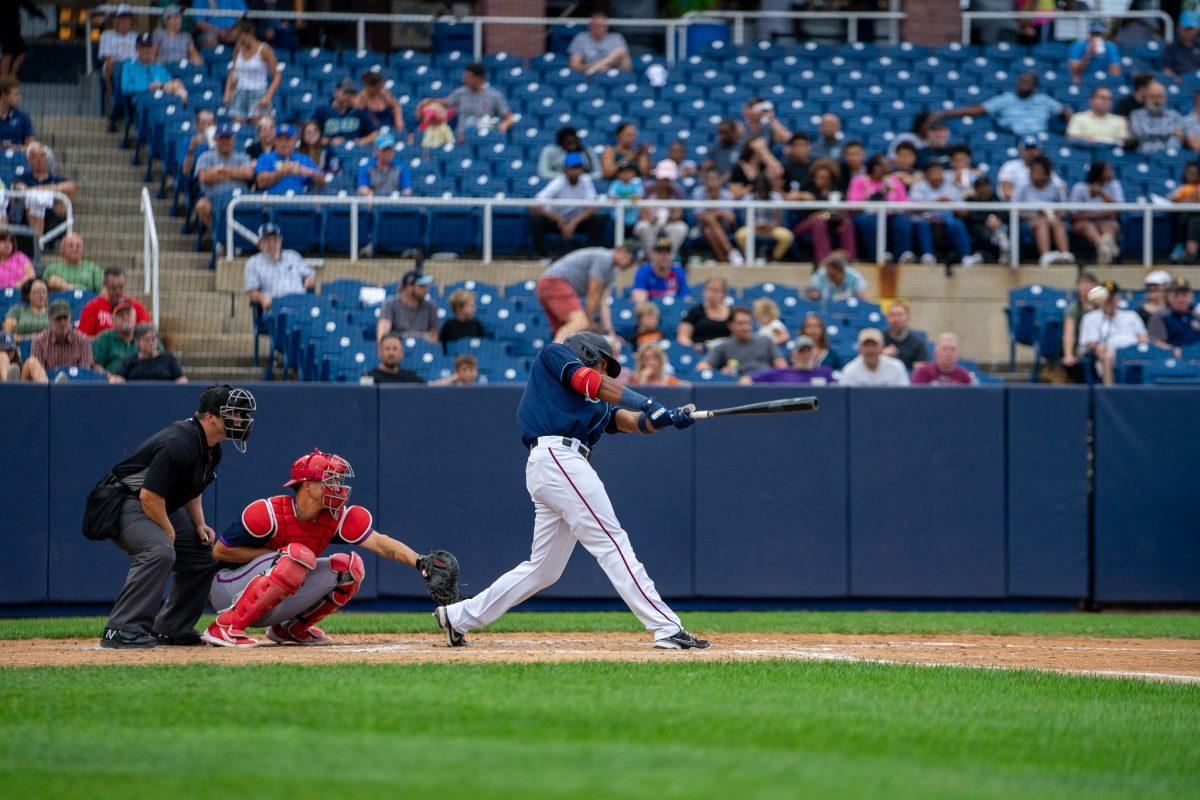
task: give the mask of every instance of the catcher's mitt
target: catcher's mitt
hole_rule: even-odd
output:
[[[439,606],[455,603],[459,600],[458,585],[459,565],[455,555],[443,550],[435,550],[428,554],[418,557],[417,568],[427,583],[427,595]]]

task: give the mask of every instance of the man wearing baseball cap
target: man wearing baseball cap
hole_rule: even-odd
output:
[[[1174,41],[1166,46],[1163,51],[1162,64],[1164,74],[1174,78],[1177,83],[1181,82],[1181,76],[1195,73],[1200,67],[1200,43],[1197,39],[1197,29],[1200,25],[1200,16],[1195,10],[1187,10],[1180,14]]]
[[[428,297],[429,287],[435,280],[416,268],[405,273],[398,286],[398,294],[383,305],[377,324],[377,341],[382,341],[384,335],[393,332],[405,337],[409,336],[423,338],[432,344],[438,341],[439,322],[437,305]]]
[[[910,385],[909,376],[902,363],[897,359],[882,354],[884,339],[882,332],[874,328],[864,328],[859,332],[858,339],[859,354],[842,369],[839,381],[840,385],[854,387],[901,387]]]
[[[337,146],[348,140],[352,140],[361,145],[371,144],[379,133],[379,127],[370,114],[366,110],[353,107],[353,101],[358,91],[357,82],[351,77],[347,76],[342,78],[335,87],[331,104],[316,110],[313,117],[321,126],[323,135],[331,145]]]
[[[245,265],[244,274],[245,290],[251,303],[261,305],[265,314],[270,310],[274,299],[286,295],[303,294],[314,286],[315,274],[296,251],[283,249],[280,228],[273,223],[265,223],[259,228],[258,238],[259,253],[249,259]]]
[[[815,341],[807,335],[800,335],[790,343],[791,350],[788,367],[764,370],[739,379],[739,383],[790,383],[820,385],[827,385],[836,382],[831,368],[825,365],[815,363]]]
[[[1079,83],[1086,73],[1105,71],[1114,76],[1120,76],[1120,56],[1117,46],[1112,42],[1107,40],[1107,27],[1104,22],[1097,20],[1090,25],[1088,37],[1075,42],[1068,51],[1068,64],[1074,83]]]
[[[595,206],[547,205],[531,207],[531,231],[536,252],[543,257],[548,257],[550,251],[546,239],[547,234],[559,233],[563,240],[563,252],[594,244],[601,228],[595,214]],[[536,198],[543,200],[593,200],[597,195],[591,177],[585,174],[585,165],[582,155],[577,152],[569,152],[564,158],[562,175],[557,176],[538,192]],[[575,243],[576,234],[582,234],[583,243]]]
[[[111,374],[115,373],[126,358],[137,353],[138,347],[134,336],[134,332],[137,322],[135,310],[128,299],[123,299],[114,306],[112,313],[113,327],[102,332],[92,340],[91,346],[95,365]]]
[[[91,343],[88,337],[78,331],[72,324],[72,315],[69,303],[64,300],[55,300],[49,304],[48,315],[50,324],[48,328],[33,339],[31,347],[31,358],[35,358],[47,372],[66,367],[74,367],[91,370],[94,365]]]
[[[411,178],[407,167],[395,159],[396,138],[389,132],[378,134],[374,142],[374,156],[359,168],[357,180],[357,193],[366,196],[389,196],[397,194],[407,196],[412,194]]]
[[[187,89],[181,81],[172,77],[165,67],[154,60],[154,44],[150,33],[141,33],[136,40],[136,59],[125,63],[121,73],[120,85],[122,94],[132,99],[135,106],[140,102],[140,95],[146,92],[153,92],[160,89],[165,93],[179,97],[181,101],[186,104],[188,96]]]
[[[254,164],[245,151],[235,147],[235,137],[234,126],[228,122],[221,122],[216,127],[214,138],[214,147],[204,151],[196,161],[195,172],[202,194],[194,206],[195,214],[211,230],[214,213],[222,210],[235,191],[245,191],[254,176]]]
[[[255,186],[260,190],[272,195],[303,194],[316,185],[323,185],[326,177],[317,166],[307,155],[295,151],[296,129],[290,124],[280,124],[276,130],[273,150],[261,156],[254,168]]]
[[[674,264],[673,253],[673,242],[669,237],[661,236],[655,241],[648,262],[639,267],[634,278],[630,297],[635,304],[667,297],[683,300],[692,297],[683,268]]]
[[[1149,324],[1149,335],[1156,345],[1173,349],[1177,358],[1181,356],[1181,348],[1200,344],[1200,317],[1194,312],[1192,287],[1185,278],[1181,277],[1174,280],[1166,290],[1166,307],[1152,318]]]
[[[103,63],[103,77],[106,89],[111,98],[113,73],[116,64],[132,61],[137,58],[137,34],[132,30],[133,20],[129,5],[122,4],[117,7],[113,20],[113,26],[102,33],[99,41],[98,56]],[[115,107],[113,111],[115,115],[119,110]],[[110,131],[114,129],[110,124]]]

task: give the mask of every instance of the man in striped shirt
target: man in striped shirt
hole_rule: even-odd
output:
[[[56,300],[50,304],[48,314],[50,322],[49,328],[36,336],[31,344],[31,359],[36,359],[47,372],[64,367],[74,367],[91,370],[94,365],[92,349],[90,339],[72,326],[70,305],[65,300]]]

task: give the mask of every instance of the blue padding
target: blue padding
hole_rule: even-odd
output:
[[[1197,501],[1196,479],[1200,472],[1200,388],[1174,388],[1113,387],[1095,390],[1096,469],[1095,499],[1095,599],[1104,602],[1197,602],[1200,598],[1200,505]]]
[[[1004,465],[1004,397],[1002,388],[928,388],[910,389],[850,389],[849,413],[851,593],[860,597],[1001,597],[1005,594]]]
[[[92,542],[82,537],[81,524],[87,494],[108,470],[150,436],[173,421],[193,414],[202,386],[139,384],[120,385],[67,383],[50,386],[49,440],[54,470],[49,489],[49,598],[56,602],[111,602],[120,591],[131,559],[112,542]],[[214,519],[211,488],[205,495],[206,520]],[[226,459],[237,457],[226,447]]]
[[[46,521],[50,467],[49,430],[45,424],[49,403],[49,387],[26,384],[0,383],[0,408],[4,409],[8,436],[20,436],[20,442],[11,439],[8,457],[0,458],[0,603],[40,602],[47,599],[48,531]]]
[[[822,403],[818,412],[786,415],[719,418],[696,423],[695,485],[696,489],[696,595],[710,597],[836,597],[848,594],[847,466],[846,462],[847,390],[796,386],[776,388],[724,386],[698,386],[694,391],[698,409],[725,407],[791,396],[817,395]]]
[[[1008,388],[1007,417],[1008,512],[1008,594],[1015,597],[1082,598],[1088,593],[1087,483],[1088,390],[1084,387],[1017,386]]]
[[[227,445],[216,485],[219,531],[238,519],[245,506],[256,499],[291,492],[282,485],[289,480],[291,463],[315,447],[345,457],[355,470],[351,502],[365,507],[373,514],[378,528],[379,468],[379,440],[377,436],[377,393],[370,387],[355,385],[306,385],[301,389],[295,385],[259,383],[246,385],[255,395],[258,407],[246,454],[239,454]],[[409,569],[389,562],[381,565],[374,554],[358,548],[366,567],[366,579],[358,594],[358,598],[369,599],[377,597],[378,575],[383,570]]]

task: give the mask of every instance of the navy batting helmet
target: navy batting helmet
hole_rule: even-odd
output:
[[[617,378],[621,371],[621,367],[608,340],[603,336],[597,333],[586,331],[582,331],[570,335],[564,342],[586,366],[595,367],[601,363],[601,356],[607,357],[607,365],[605,370],[610,378]]]

